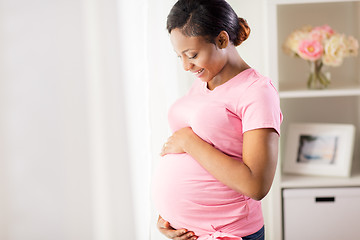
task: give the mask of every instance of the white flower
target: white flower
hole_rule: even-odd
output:
[[[349,37],[345,39],[345,42],[347,47],[347,51],[346,56],[357,56],[358,52],[359,44],[357,40],[353,36],[349,36]]]
[[[325,52],[323,56],[323,62],[325,65],[334,66],[339,66],[342,64],[343,60],[347,53],[347,49],[345,40],[345,36],[342,34],[335,34],[326,41],[325,42],[324,50]]]

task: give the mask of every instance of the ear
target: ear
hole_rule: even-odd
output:
[[[229,43],[229,36],[227,32],[225,31],[221,31],[218,36],[217,35],[215,42],[216,40],[216,44],[219,49],[222,49],[227,47]]]

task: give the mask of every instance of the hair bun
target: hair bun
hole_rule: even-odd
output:
[[[235,46],[238,46],[249,37],[251,31],[249,26],[246,20],[242,18],[238,18],[240,27],[237,39],[236,38]]]

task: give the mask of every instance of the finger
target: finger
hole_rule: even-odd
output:
[[[188,238],[184,236],[188,233],[187,229],[180,229],[176,230],[171,227],[168,221],[163,224],[163,227],[159,228],[159,230],[162,234],[171,239],[180,240],[186,239]]]
[[[170,224],[170,223],[165,220],[160,216],[162,215],[159,215],[158,218],[157,227],[160,229],[165,228],[169,228]]]
[[[167,237],[174,240],[186,240],[195,239],[197,238],[194,233],[195,232],[190,232],[186,229],[180,229],[176,230],[169,226],[169,228],[163,228],[159,231]]]
[[[166,155],[166,151],[164,147],[161,149],[160,156],[164,157],[162,156]]]
[[[168,142],[165,142],[163,146],[162,147],[160,154],[160,156],[162,156],[166,155],[168,146]]]
[[[159,215],[157,226],[161,233],[162,233],[169,237],[177,237],[177,235],[180,235],[179,231],[177,234],[172,232],[176,232],[177,231],[173,228],[171,226],[169,222],[165,220],[160,216]],[[188,231],[185,229],[180,229],[184,231],[182,232],[181,235],[185,233]]]
[[[185,234],[188,233],[187,229],[180,229],[176,230],[173,228],[171,226],[169,222],[165,220],[159,215],[157,226],[160,232],[167,237],[171,239],[178,240],[183,240],[188,239]]]
[[[167,237],[174,240],[194,240],[198,238],[195,234],[195,233],[184,228],[175,230],[176,229],[172,228],[169,222],[165,220],[159,215],[158,219],[157,226],[160,232]]]
[[[195,236],[194,232],[186,232],[186,233],[180,236],[173,238],[171,239],[176,240],[194,240],[198,238],[199,237]]]

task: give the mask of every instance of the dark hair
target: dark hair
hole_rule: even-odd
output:
[[[187,36],[201,36],[206,37],[209,42],[214,43],[214,39],[218,36],[221,31],[226,31],[228,34],[231,42],[236,46],[237,46],[247,39],[250,33],[250,29],[247,23],[243,18],[239,18],[230,5],[224,0],[178,0],[171,10],[167,18],[167,29],[170,34],[172,30],[177,28],[181,29],[182,33]]]

